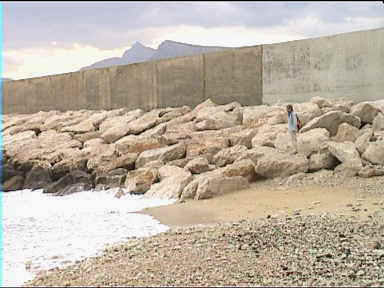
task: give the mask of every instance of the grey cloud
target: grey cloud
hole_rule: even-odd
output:
[[[384,17],[384,5],[380,2],[250,2],[114,2],[110,1],[102,2],[3,2],[4,43],[5,49],[15,49],[36,46],[45,46],[52,41],[60,43],[77,43],[93,45],[102,48],[113,48],[126,46],[137,40],[145,43],[141,37],[133,39],[132,35],[140,36],[140,32],[149,27],[157,28],[182,25],[195,25],[205,27],[226,27],[236,25],[251,27],[261,27],[283,25],[292,20],[313,15],[327,22],[338,23],[344,22],[346,17]],[[149,40],[156,35],[147,34],[142,36]]]

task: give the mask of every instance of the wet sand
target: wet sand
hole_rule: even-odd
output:
[[[383,201],[383,197],[376,196],[361,196],[358,192],[358,190],[345,187],[330,187],[312,186],[292,188],[280,187],[263,187],[259,185],[253,185],[251,188],[222,195],[210,199],[200,200],[188,200],[183,203],[178,202],[170,205],[158,207],[146,208],[140,212],[151,216],[158,220],[163,224],[173,227],[194,225],[199,224],[222,223],[230,221],[238,221],[244,219],[256,219],[270,216],[276,217],[298,213],[302,215],[330,213],[349,215],[358,215],[363,217],[369,214],[376,207],[375,203]],[[350,206],[352,204],[356,207],[362,206],[360,213],[353,212]]]

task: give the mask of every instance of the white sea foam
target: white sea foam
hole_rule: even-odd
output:
[[[43,194],[41,190],[34,191],[24,190],[7,193],[3,193],[3,242],[3,286],[19,286],[34,277],[36,271],[52,268],[58,266],[62,267],[73,263],[86,257],[95,256],[101,252],[108,245],[123,241],[134,236],[139,237],[151,236],[167,230],[167,226],[161,224],[156,220],[147,215],[132,213],[148,207],[167,205],[173,203],[173,200],[151,199],[140,196],[127,195],[119,199],[114,197],[115,189],[104,191],[86,191],[62,197]]]

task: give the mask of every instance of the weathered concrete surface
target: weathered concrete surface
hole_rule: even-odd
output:
[[[383,99],[384,83],[383,79],[384,71],[384,28],[371,30],[354,32],[324,37],[273,44],[263,46],[263,103],[304,102],[315,96],[319,96],[323,98],[334,99],[343,97],[357,102]]]
[[[189,106],[193,107],[209,98],[220,105],[236,101],[244,105],[259,105],[263,103],[290,102],[305,102],[315,96],[331,99],[344,98],[357,102],[383,99],[384,83],[382,76],[384,72],[384,28],[317,38],[233,49],[226,51],[105,68],[20,80],[3,82],[3,113],[32,113],[55,110],[63,111],[84,109],[93,110],[107,110],[125,107],[131,110],[139,108],[147,111],[157,108]]]
[[[220,104],[227,104],[235,100],[244,105],[257,105],[262,103],[262,73],[261,75],[262,49],[260,45],[254,47],[234,49],[227,53],[210,53],[194,56],[183,57],[97,69],[88,70],[57,75],[12,81],[3,83],[3,113],[32,113],[55,110],[62,111],[87,109],[92,110],[107,110],[125,107],[131,110],[139,108],[147,111],[157,108],[189,106],[193,107],[210,98]]]

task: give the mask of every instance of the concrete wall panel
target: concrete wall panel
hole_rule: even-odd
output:
[[[263,99],[264,103],[288,102],[302,102],[316,96],[332,99],[345,97],[344,98],[356,101],[367,101],[384,99],[384,29],[368,30],[312,39],[294,41],[263,46]]]

